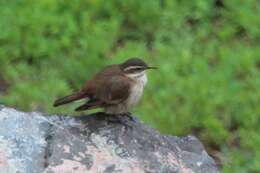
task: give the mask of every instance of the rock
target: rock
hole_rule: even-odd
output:
[[[62,116],[47,116],[41,113],[25,113],[1,106],[0,107],[0,173],[219,173],[214,161],[207,153],[200,142],[193,136],[183,137],[165,136],[150,128],[131,116],[109,116],[103,113],[98,113],[87,116],[76,117]]]

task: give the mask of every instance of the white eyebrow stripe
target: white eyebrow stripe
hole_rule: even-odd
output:
[[[133,69],[140,68],[144,68],[141,66],[132,66],[128,67],[124,70],[127,71]]]

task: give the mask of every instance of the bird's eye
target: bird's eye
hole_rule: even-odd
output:
[[[134,70],[138,71],[142,71],[144,69],[140,67],[139,67]]]

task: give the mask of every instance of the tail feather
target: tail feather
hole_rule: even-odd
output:
[[[56,100],[53,105],[55,107],[65,104],[81,99],[85,97],[85,94],[81,92],[77,92],[77,93],[72,94],[68,96],[66,96],[62,98]]]

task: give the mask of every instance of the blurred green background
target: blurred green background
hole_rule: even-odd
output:
[[[53,109],[52,104],[55,98],[68,94],[80,88],[80,86],[104,65],[121,62],[132,56],[143,57],[148,63],[159,67],[158,71],[149,72],[149,82],[145,91],[143,100],[134,113],[147,123],[164,133],[175,135],[185,135],[192,134],[198,137],[206,147],[208,152],[219,161],[223,173],[255,173],[260,172],[260,46],[260,0],[198,0],[194,1],[182,0],[84,0],[0,0],[0,103],[27,111],[42,111],[50,113],[72,113],[76,105]]]

